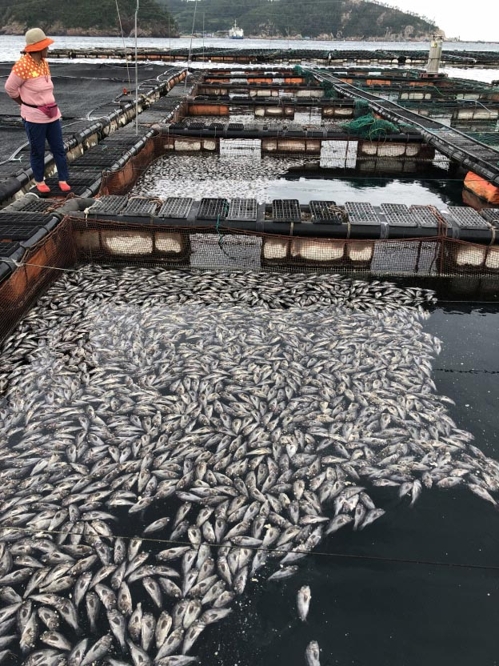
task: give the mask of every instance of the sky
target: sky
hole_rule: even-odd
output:
[[[490,41],[499,42],[499,2],[495,0],[474,0],[468,4],[462,0],[406,0],[383,0],[384,3],[405,11],[412,11],[435,21],[438,26],[445,32],[447,38],[459,38],[468,41]]]

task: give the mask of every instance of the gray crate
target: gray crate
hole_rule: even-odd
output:
[[[431,206],[415,205],[410,206],[410,211],[416,219],[419,226],[425,228],[437,228],[439,224],[439,220]]]
[[[256,199],[251,199],[235,198],[230,201],[229,210],[227,216],[227,220],[238,221],[256,221],[258,212],[258,203]]]
[[[462,229],[489,229],[490,225],[479,215],[477,211],[468,207],[449,206],[448,210],[451,215],[453,220],[458,227]]]
[[[196,219],[215,220],[221,220],[225,219],[229,209],[229,205],[227,199],[221,198],[202,198]]]
[[[313,223],[322,223],[341,224],[343,221],[343,217],[340,211],[337,210],[336,202],[332,201],[310,201],[309,205]]]
[[[134,198],[129,200],[129,202],[125,208],[122,212],[123,215],[130,215],[147,216],[154,215],[158,206],[157,202],[145,199],[139,198]]]
[[[169,197],[162,205],[158,213],[157,212],[158,217],[169,218],[183,219],[187,218],[192,207],[193,202],[193,198],[173,197]]]
[[[499,226],[499,208],[489,208],[487,209],[483,209],[479,212],[483,218],[497,227]]]
[[[371,204],[366,202],[345,202],[345,209],[348,213],[349,221],[352,225],[380,226],[381,222],[377,212]]]
[[[299,201],[296,199],[274,199],[272,202],[272,218],[274,221],[291,222],[301,222],[301,213]]]
[[[106,213],[104,214],[120,213],[128,204],[128,195],[106,195],[96,200],[96,202],[90,207],[89,212],[92,213]]]

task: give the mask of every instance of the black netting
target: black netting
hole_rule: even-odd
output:
[[[0,243],[0,266],[10,266],[12,274],[0,283],[0,310],[3,314],[0,318],[0,341],[13,329],[17,322],[30,307],[42,291],[54,280],[60,276],[60,270],[74,266],[76,259],[71,222],[68,220],[61,223],[38,243],[25,252],[20,261],[14,261],[10,255],[20,248],[17,243]]]
[[[153,263],[189,266],[193,268],[251,270],[279,269],[284,271],[307,270],[331,270],[343,272],[366,272],[382,275],[442,276],[451,275],[490,275],[499,273],[499,247],[476,244],[437,235],[433,237],[384,239],[300,237],[252,231],[248,232],[225,226],[223,220],[209,227],[168,225],[167,220],[162,224],[121,223],[109,220],[73,218],[73,238],[78,256],[82,261],[101,262]]]

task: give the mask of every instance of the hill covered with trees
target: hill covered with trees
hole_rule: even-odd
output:
[[[115,0],[51,0],[45,3],[38,0],[0,0],[0,8],[1,34],[22,34],[31,27],[41,27],[49,35],[121,35],[120,18],[124,35],[127,36],[133,33],[136,7],[136,0],[118,0],[119,16]],[[154,0],[140,0],[138,16],[138,34],[158,37],[177,36],[178,32],[175,22],[164,3],[160,5]]]
[[[204,24],[205,32],[214,33],[228,30],[235,21],[244,29],[246,36],[281,37],[301,36],[315,38],[321,36],[340,39],[426,39],[438,28],[434,23],[415,14],[403,12],[378,2],[359,0],[198,0],[195,27],[195,32],[201,32]],[[168,8],[174,16],[180,31],[185,34],[191,32],[195,0],[156,0],[163,6]]]
[[[224,34],[236,21],[244,30],[246,36],[275,37],[301,37],[336,39],[368,39],[387,40],[426,39],[438,29],[431,21],[414,14],[400,11],[375,0],[217,0],[167,0],[140,0],[138,17],[139,35],[162,37],[191,33],[195,7],[197,3],[194,31]],[[133,34],[136,0],[52,0],[43,4],[38,0],[0,0],[0,34],[21,34],[30,27],[37,26],[54,35],[120,35],[120,18],[125,37]]]

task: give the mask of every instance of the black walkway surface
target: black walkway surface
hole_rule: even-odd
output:
[[[391,101],[386,100],[376,95],[349,84],[334,76],[321,71],[311,70],[315,77],[320,80],[331,84],[336,92],[348,98],[365,100],[371,109],[383,117],[394,122],[408,124],[420,131],[426,141],[448,157],[459,162],[465,167],[493,183],[499,186],[499,151],[455,129],[450,128],[435,120],[420,115]]]
[[[71,194],[85,198],[92,197],[99,191],[103,170],[117,168],[133,155],[140,151],[146,139],[153,134],[151,124],[168,121],[179,105],[182,95],[191,94],[191,87],[186,87],[180,80],[184,68],[157,66],[140,67],[138,88],[139,112],[137,127],[135,121],[135,90],[130,94],[122,90],[128,84],[128,73],[123,66],[96,66],[72,64],[52,67],[56,89],[56,97],[63,112],[63,132],[67,151],[75,149],[70,166]],[[46,200],[33,196],[20,199],[0,210],[0,282],[10,275],[27,250],[33,247],[57,226],[62,216],[54,215],[54,201],[51,197],[66,197],[64,193],[58,191],[57,178],[53,176],[45,179],[52,191]],[[4,204],[30,186],[32,174],[29,164],[29,151],[18,108],[2,90],[0,97],[0,204]],[[0,66],[4,79],[10,71],[10,66]],[[46,153],[46,165],[52,161],[51,153]]]
[[[93,64],[87,63],[73,63],[67,64],[50,62],[50,67],[55,89],[55,95],[63,116],[63,134],[66,142],[122,109],[128,103],[133,103],[135,96],[135,70],[134,65],[104,63]],[[20,117],[19,108],[5,93],[4,86],[12,67],[11,63],[0,63],[0,180],[29,167],[29,153],[25,131]],[[145,95],[164,81],[173,73],[182,69],[163,64],[141,63],[138,68],[138,96]]]

